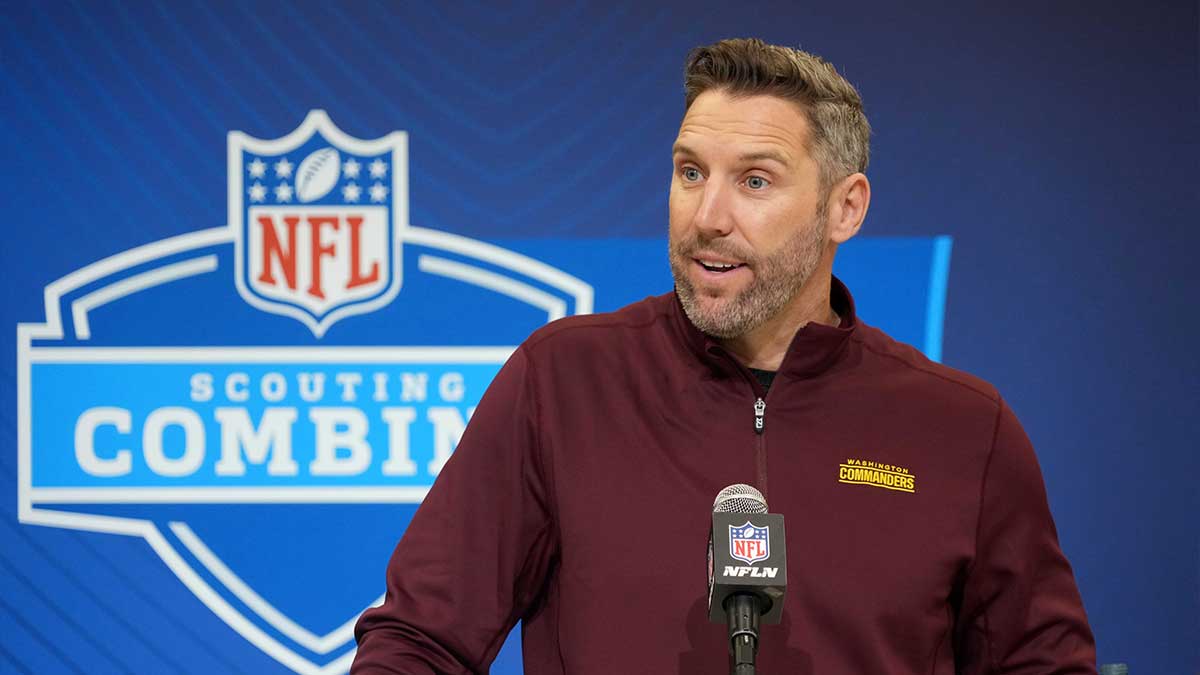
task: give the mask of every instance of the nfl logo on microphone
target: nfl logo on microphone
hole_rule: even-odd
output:
[[[730,555],[735,559],[751,564],[767,559],[769,555],[769,529],[765,527],[757,527],[747,522],[740,526],[729,526],[730,536]]]

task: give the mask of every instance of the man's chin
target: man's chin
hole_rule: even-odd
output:
[[[690,320],[700,331],[717,338],[729,338],[738,336],[744,332],[740,326],[734,325],[739,323],[731,314],[732,299],[720,297],[716,298],[695,294],[690,303],[684,303],[685,310]]]
[[[695,305],[698,312],[708,317],[718,317],[728,313],[730,306],[732,305],[733,299],[722,294],[710,295],[698,292],[695,296]]]

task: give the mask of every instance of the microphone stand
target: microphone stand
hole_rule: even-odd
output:
[[[750,594],[739,593],[729,597],[725,604],[728,620],[728,628],[732,654],[731,675],[754,675],[756,654],[758,646],[758,632],[761,609],[758,598]]]

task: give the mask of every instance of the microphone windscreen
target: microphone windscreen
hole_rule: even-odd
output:
[[[725,488],[718,493],[713,505],[713,513],[764,514],[768,512],[766,501],[762,494],[754,487],[743,484],[734,484]]]

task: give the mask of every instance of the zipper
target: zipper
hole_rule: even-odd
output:
[[[754,375],[749,369],[739,363],[727,352],[726,357],[740,370],[750,386],[754,399],[755,475],[755,487],[766,497],[768,496],[767,483],[767,451],[765,437],[765,427],[766,399],[770,392],[763,392],[761,386]]]
[[[764,496],[768,497],[767,480],[767,453],[765,433],[766,394],[761,393],[756,380],[751,384],[755,395],[754,410],[755,461],[756,486]]]
[[[755,420],[755,456],[756,478],[757,487],[766,498],[768,498],[767,479],[767,451],[765,439],[765,418],[766,404],[764,396],[758,396],[754,404]]]

